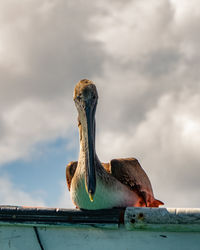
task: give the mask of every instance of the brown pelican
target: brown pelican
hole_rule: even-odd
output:
[[[74,99],[76,107],[78,111],[78,122],[80,141],[80,152],[78,162],[71,162],[67,165],[66,172],[67,185],[72,199],[77,208],[84,209],[103,209],[116,207],[139,206],[157,207],[164,204],[160,201],[155,199],[153,193],[150,181],[148,177],[138,162],[135,158],[117,159],[110,160],[110,163],[101,163],[95,151],[95,114],[98,96],[96,87],[92,81],[84,79],[77,84],[74,91]]]

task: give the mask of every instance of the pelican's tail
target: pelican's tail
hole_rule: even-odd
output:
[[[149,204],[149,207],[159,207],[160,205],[164,205],[164,203],[162,201],[155,199]]]

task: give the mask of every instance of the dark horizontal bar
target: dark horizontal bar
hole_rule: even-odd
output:
[[[11,206],[0,206],[0,221],[9,222],[31,222],[51,224],[52,223],[73,223],[71,224],[79,223],[92,224],[96,223],[105,224],[118,224],[123,222],[124,213],[125,209],[115,209],[93,210],[75,210],[59,208],[49,208],[33,207]]]

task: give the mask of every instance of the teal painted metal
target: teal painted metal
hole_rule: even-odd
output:
[[[167,232],[137,231],[128,231],[124,228],[120,228],[117,230],[109,230],[93,228],[87,228],[45,227],[38,227],[38,232],[44,250],[62,250],[66,249],[73,250],[88,250],[92,249],[99,250],[130,250],[134,249],[143,250],[155,250],[159,249],[166,250],[200,250],[200,233]],[[2,226],[0,228],[0,250],[41,250],[41,248],[33,228],[34,227]]]
[[[17,250],[35,250],[39,249],[52,250],[62,250],[66,249],[73,250],[77,249],[86,250],[92,249],[99,250],[110,250],[114,249],[119,250],[130,250],[134,249],[143,250],[155,250],[159,249],[166,250],[200,250],[200,209],[185,209],[145,208],[128,208],[125,210],[111,210],[91,212],[74,211],[65,209],[51,209],[23,208],[23,213],[21,207],[13,207],[2,212],[0,208],[0,250]],[[31,221],[26,221],[27,217],[35,215],[35,219]],[[76,219],[76,223],[70,223],[67,214],[76,218],[70,218],[71,222]],[[47,220],[41,224],[41,218],[44,219],[45,215]],[[66,217],[66,221],[60,220],[62,216]],[[101,223],[106,217],[107,223]],[[54,216],[52,221],[50,214]],[[77,222],[81,219],[83,223]],[[24,220],[22,219],[24,213]],[[58,217],[56,220],[56,213]]]

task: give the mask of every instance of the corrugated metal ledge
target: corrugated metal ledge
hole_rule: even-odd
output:
[[[188,208],[187,209],[181,208],[135,208],[117,209],[95,210],[72,210],[60,208],[41,208],[33,207],[11,206],[0,206],[0,225],[38,226],[53,227],[57,226],[62,227],[92,227],[99,228],[118,229],[119,227],[123,227],[127,230],[141,231],[160,231],[183,232],[200,232],[200,209]]]

